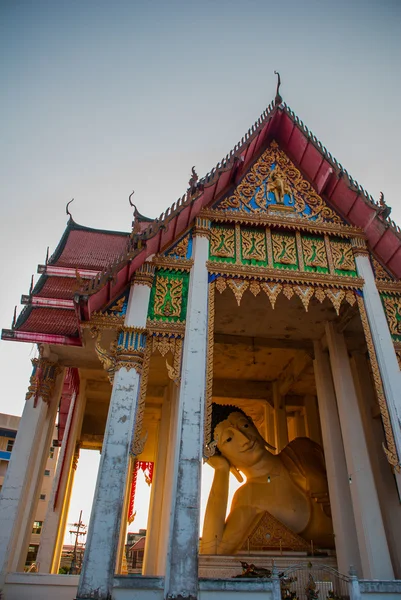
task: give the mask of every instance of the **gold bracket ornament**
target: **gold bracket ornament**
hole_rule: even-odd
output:
[[[137,410],[136,414],[134,431],[130,454],[135,458],[142,453],[148,436],[147,431],[142,438],[142,428],[145,406],[150,364],[150,359],[152,351],[151,343],[147,343],[146,346],[143,360],[142,373],[140,384]]]
[[[166,357],[166,366],[169,378],[178,386],[181,380],[180,374],[181,372],[181,364],[183,340],[179,337],[162,335],[154,335],[152,338],[152,352],[159,351],[164,358],[170,352],[173,357],[173,365],[170,365]]]
[[[58,364],[41,357],[39,358],[32,359],[33,371],[30,380],[29,386],[26,395],[26,401],[34,397],[34,407],[36,407],[38,398],[41,397],[46,404],[50,401],[54,388],[55,383],[57,376],[62,370]]]
[[[122,327],[118,333],[118,339],[112,342],[109,352],[101,346],[101,332],[96,328],[91,329],[92,336],[96,339],[95,344],[95,350],[99,359],[107,373],[110,383],[113,383],[115,372],[122,368],[129,370],[134,369],[139,374],[141,374],[145,346],[146,344],[146,330],[143,328],[127,327]]]
[[[372,336],[363,298],[358,295],[357,298],[359,310],[364,332],[369,355],[377,398],[379,406],[384,429],[387,447],[383,441],[382,445],[388,461],[396,472],[400,472],[401,468],[401,464],[398,455],[394,437],[393,430],[389,414],[387,403],[384,392],[383,385]]]

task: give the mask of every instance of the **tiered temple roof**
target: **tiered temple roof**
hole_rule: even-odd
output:
[[[188,228],[202,209],[213,204],[233,189],[274,139],[320,196],[349,224],[364,230],[370,249],[383,266],[397,278],[401,278],[401,230],[386,214],[385,206],[378,203],[364,190],[332,156],[288,106],[279,99],[276,103],[272,102],[233,150],[204,177],[191,183],[186,193],[157,219],[144,218],[135,208],[133,232],[129,233],[98,230],[76,224],[71,218],[56,250],[46,264],[37,267],[41,276],[29,295],[22,297],[22,303],[26,305],[10,330],[3,330],[1,339],[43,343],[81,345],[80,322],[89,320],[94,312],[101,310],[120,295],[128,284],[134,272],[150,256],[166,249]]]

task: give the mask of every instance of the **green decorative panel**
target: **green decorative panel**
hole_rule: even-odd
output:
[[[168,322],[184,322],[186,317],[189,276],[190,273],[165,269],[158,269],[155,275],[150,297],[148,316],[151,320],[156,320]]]
[[[302,251],[305,271],[308,272],[329,273],[329,268],[325,244],[324,238],[322,237],[310,235],[302,235],[301,239],[302,247]]]
[[[274,267],[280,269],[299,270],[296,242],[296,239],[294,234],[281,233],[272,231],[272,241],[273,263]]]
[[[339,275],[352,276],[357,277],[356,267],[351,245],[349,241],[341,238],[339,239],[333,239],[330,241],[335,274]]]
[[[387,319],[390,331],[393,341],[401,342],[401,298],[398,296],[384,293],[380,294],[383,305]]]
[[[267,258],[266,235],[265,230],[256,228],[243,228],[241,231],[241,260],[242,264],[260,266],[267,266],[268,263]]]
[[[209,255],[210,260],[221,262],[232,263],[236,263],[236,254],[235,231],[235,227],[213,225],[211,228]]]

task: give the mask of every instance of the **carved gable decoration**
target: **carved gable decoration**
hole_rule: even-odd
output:
[[[264,512],[262,516],[248,537],[243,544],[240,550],[245,551],[249,550],[253,551],[278,550],[309,551],[309,544],[301,537],[293,532],[268,512]]]
[[[223,199],[213,208],[250,214],[266,212],[291,218],[297,218],[301,217],[316,223],[328,222],[342,224],[342,220],[323,200],[280,148],[273,140],[268,148],[243,178],[232,195]]]

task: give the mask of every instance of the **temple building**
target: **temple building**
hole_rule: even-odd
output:
[[[71,217],[54,253],[38,268],[39,280],[21,300],[25,307],[1,339],[38,344],[20,428],[0,500],[0,587],[8,600],[57,598],[61,600],[184,599],[217,600],[221,598],[351,598],[401,598],[401,402],[400,391],[401,324],[401,230],[391,219],[383,195],[377,203],[334,158],[284,102],[278,91],[275,99],[230,153],[207,175],[199,178],[194,167],[185,194],[157,219],[146,218],[134,207],[133,230],[123,233],[80,226]],[[69,576],[58,573],[75,468],[82,448],[102,451],[81,574]],[[37,557],[38,573],[22,573],[56,419],[60,452]],[[141,548],[141,573],[128,574],[124,553],[127,523],[134,517],[136,478],[141,469],[151,487],[146,539]],[[202,529],[199,517],[203,460],[214,472]],[[240,484],[229,506],[229,484],[234,477]]]

